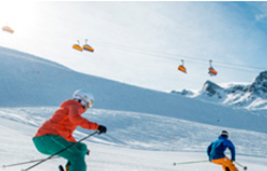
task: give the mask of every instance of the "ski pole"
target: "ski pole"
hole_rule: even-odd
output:
[[[177,165],[185,164],[189,164],[200,163],[207,162],[210,160],[204,160],[200,161],[192,161],[179,163],[174,162],[173,164],[174,166]]]
[[[97,131],[95,131],[95,132],[85,137],[74,143],[59,151],[52,155],[51,155],[48,157],[33,165],[25,169],[22,169],[22,171],[27,171],[44,162],[50,159],[56,155],[64,151],[80,142],[96,134],[97,133],[99,132]]]
[[[245,170],[247,170],[247,166],[244,166],[235,161],[236,164],[240,166]]]
[[[19,163],[12,164],[6,165],[2,165],[3,168],[15,166],[20,165],[31,163],[38,162],[43,160],[45,159],[35,159],[37,160],[33,160]],[[60,158],[58,156],[54,156],[53,159]]]

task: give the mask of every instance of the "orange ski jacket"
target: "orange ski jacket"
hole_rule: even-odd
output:
[[[60,109],[57,110],[50,119],[43,123],[41,127],[38,130],[34,137],[38,137],[40,136],[52,134],[53,135],[57,135],[61,136],[68,141],[71,141],[76,142],[76,141],[72,135],[73,131],[79,126],[85,129],[89,129],[94,130],[98,129],[99,125],[96,123],[91,122],[81,116],[81,114],[85,112],[85,110],[80,103],[74,100],[68,100],[64,102],[60,105]]]

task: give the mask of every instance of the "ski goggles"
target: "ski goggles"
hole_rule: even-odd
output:
[[[91,101],[89,102],[83,98],[81,97],[80,96],[81,100],[85,103],[85,106],[83,107],[91,108],[93,106],[94,102],[93,100],[89,100]]]
[[[91,100],[90,103],[86,103],[86,107],[91,108],[93,106],[94,102],[95,101]]]

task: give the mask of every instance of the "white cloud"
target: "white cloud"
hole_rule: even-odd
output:
[[[267,17],[267,13],[263,14],[259,14],[255,16],[256,20],[258,21],[263,19]]]

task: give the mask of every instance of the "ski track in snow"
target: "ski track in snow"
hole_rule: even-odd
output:
[[[95,171],[168,171],[176,170],[187,171],[200,171],[204,170],[211,171],[220,171],[221,167],[208,162],[173,166],[173,162],[181,162],[207,160],[206,148],[213,140],[217,139],[219,132],[223,129],[230,131],[230,138],[236,146],[237,161],[247,166],[250,171],[259,170],[266,170],[267,144],[267,134],[253,131],[229,128],[198,123],[175,118],[142,113],[92,109],[83,114],[83,116],[94,122],[108,126],[108,130],[107,134],[97,135],[85,141],[88,147],[91,151],[90,156],[85,157],[88,165],[88,170]],[[45,158],[47,157],[36,150],[32,142],[32,138],[40,125],[52,115],[56,107],[27,107],[23,108],[0,108],[0,130],[2,137],[0,144],[1,158],[1,164],[4,165]],[[57,170],[57,166],[66,162],[60,158],[50,160],[31,170]],[[80,139],[93,132],[79,128],[75,133],[75,138]],[[0,170],[13,171],[27,168],[30,164],[4,168]],[[229,150],[226,154],[229,156]]]

